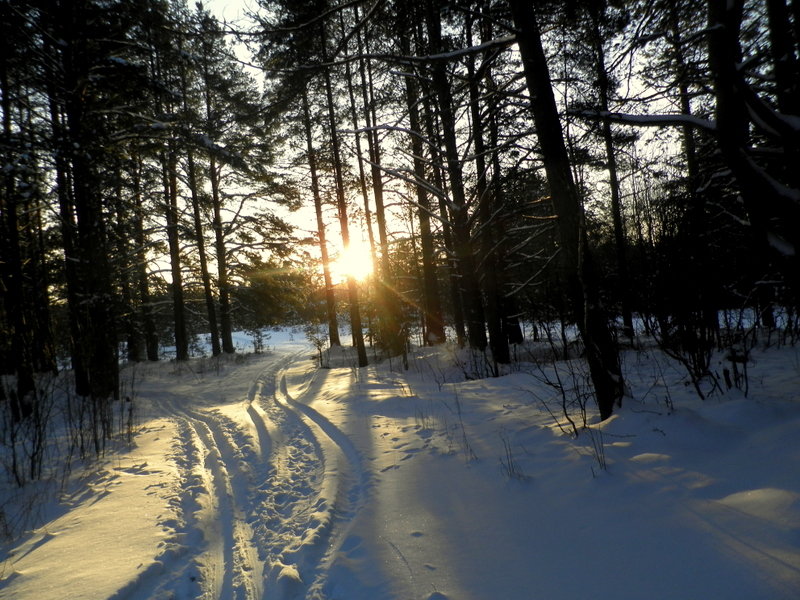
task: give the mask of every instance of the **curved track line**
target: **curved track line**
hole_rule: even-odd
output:
[[[279,385],[275,392],[275,401],[285,410],[294,414],[303,422],[318,448],[324,461],[323,481],[320,487],[320,496],[325,502],[328,522],[324,530],[319,532],[321,538],[311,559],[313,576],[307,585],[308,598],[323,597],[329,569],[336,554],[344,542],[353,520],[364,502],[369,483],[360,455],[344,432],[316,410],[290,396],[287,389],[285,374],[281,373]]]
[[[203,598],[226,600],[261,600],[264,596],[264,578],[265,564],[254,528],[257,524],[256,509],[261,499],[257,493],[261,483],[272,470],[272,423],[255,400],[274,382],[276,372],[291,361],[293,357],[283,357],[267,366],[253,383],[244,402],[223,404],[218,408],[210,406],[189,406],[190,398],[177,396],[157,401],[163,411],[176,421],[180,430],[175,459],[183,475],[185,486],[180,501],[184,524],[178,537],[187,537],[185,549],[192,551],[171,569],[182,580],[196,581]],[[165,591],[179,583],[174,581],[157,588]],[[228,418],[221,410],[233,415]]]
[[[288,395],[285,370],[303,353],[278,357],[266,365],[250,386],[246,398],[234,403],[196,405],[186,397],[160,400],[161,408],[179,424],[180,437],[177,459],[187,485],[181,498],[187,538],[206,539],[203,549],[189,552],[177,569],[183,577],[200,570],[203,598],[223,600],[287,600],[291,598],[323,598],[329,570],[364,500],[370,484],[360,455],[345,433],[321,413]],[[301,386],[305,397],[312,388],[310,381]],[[188,551],[197,543],[185,545]]]

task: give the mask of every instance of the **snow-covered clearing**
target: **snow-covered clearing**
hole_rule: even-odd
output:
[[[736,389],[699,401],[681,371],[656,351],[627,352],[623,358],[632,395],[613,418],[574,437],[560,415],[561,397],[531,364],[501,378],[465,381],[447,351],[423,350],[412,357],[409,371],[387,362],[356,370],[346,352],[329,358],[333,368],[319,369],[308,344],[273,333],[269,352],[225,361],[194,360],[177,372],[174,364],[137,366],[135,393],[141,427],[133,446],[107,457],[91,476],[74,474],[60,503],[40,501],[37,527],[1,549],[0,598],[22,600],[73,599],[263,599],[318,598],[347,600],[478,599],[796,599],[800,594],[800,356],[795,348],[753,352],[748,397]]]

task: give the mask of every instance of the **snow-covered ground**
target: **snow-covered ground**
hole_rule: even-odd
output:
[[[628,351],[623,358],[631,396],[610,420],[597,425],[593,406],[588,407],[589,428],[575,437],[563,414],[553,369],[520,363],[504,377],[466,381],[451,350],[424,350],[412,356],[407,372],[398,361],[357,369],[346,351],[328,357],[331,368],[320,369],[304,337],[272,333],[267,353],[219,361],[198,358],[177,370],[174,364],[137,366],[134,391],[140,427],[134,446],[109,455],[91,476],[75,472],[61,501],[32,506],[38,526],[0,549],[0,598],[20,600],[75,599],[263,599],[318,598],[347,600],[680,599],[772,600],[800,598],[800,352],[793,347],[754,351],[749,366],[749,395],[735,389],[699,400],[680,369],[656,351]],[[558,375],[568,387],[583,376],[575,365],[562,364]],[[580,428],[580,406],[569,411]]]

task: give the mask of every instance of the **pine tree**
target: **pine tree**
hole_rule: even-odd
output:
[[[595,269],[587,242],[582,206],[572,175],[543,47],[536,17],[531,7],[522,0],[508,0],[518,32],[518,41],[531,101],[531,107],[558,224],[560,246],[559,253],[563,270],[564,290],[569,301],[573,319],[578,325],[585,348],[601,418],[606,419],[611,416],[615,404],[621,401],[623,384],[617,348],[610,331],[606,315],[597,293]]]

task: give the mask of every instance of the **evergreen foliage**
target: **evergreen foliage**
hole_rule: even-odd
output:
[[[796,335],[800,284],[797,257],[800,210],[800,48],[798,3],[784,0],[644,2],[529,2],[509,0],[355,2],[259,0],[246,24],[222,24],[201,2],[192,7],[182,0],[0,0],[1,31],[0,337],[3,401],[17,422],[36,413],[36,375],[69,365],[94,423],[97,452],[111,432],[108,404],[119,395],[118,361],[159,360],[161,347],[174,347],[177,360],[189,359],[193,334],[211,335],[213,354],[234,352],[231,331],[292,320],[327,321],[329,343],[338,344],[339,319],[349,322],[361,365],[367,362],[364,330],[383,356],[404,356],[410,339],[439,344],[448,336],[484,355],[496,375],[522,340],[521,322],[561,321],[578,327],[603,419],[623,395],[617,347],[647,333],[682,361],[696,382],[707,374],[712,350],[727,342],[718,315],[728,309],[754,308],[762,325]],[[335,281],[335,248],[364,231],[375,270],[369,280]],[[311,215],[308,226],[292,228],[286,211],[303,208]],[[245,43],[253,58],[249,67],[236,58]]]

